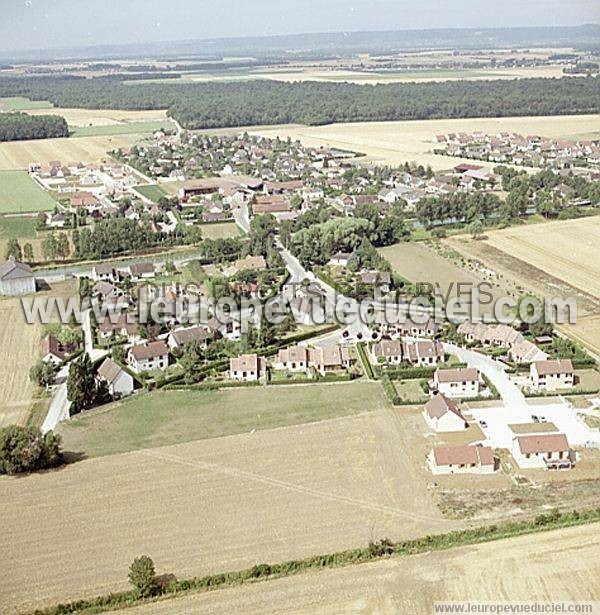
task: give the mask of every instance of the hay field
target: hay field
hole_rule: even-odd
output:
[[[151,555],[160,571],[175,574],[178,578],[237,569],[265,561],[281,561],[365,544],[384,535],[397,540],[462,527],[462,522],[442,518],[416,464],[402,445],[402,435],[384,411],[357,416],[141,451],[78,462],[53,473],[16,478],[0,477],[0,513],[4,530],[0,536],[2,590],[0,594],[0,611],[18,610],[127,588],[127,570],[134,556],[144,553]]]
[[[59,160],[65,163],[72,161],[88,163],[107,161],[109,157],[107,152],[120,147],[129,147],[139,140],[139,135],[118,135],[116,136],[102,136],[74,138],[34,140],[29,141],[7,142],[0,144],[0,170],[12,170],[27,169],[30,162],[47,163],[52,160]]]
[[[40,350],[40,342],[42,334],[42,325],[29,325],[25,322],[19,298],[0,298],[0,427],[14,423],[23,424],[26,420],[33,401],[35,388],[29,381],[29,370],[38,357]]]
[[[549,137],[565,137],[575,135],[593,137],[599,135],[600,115],[584,115],[580,116],[558,116],[503,118],[477,118],[469,119],[344,123],[313,127],[298,125],[267,126],[250,128],[248,132],[267,136],[299,139],[307,146],[325,145],[363,153],[367,156],[360,161],[395,165],[414,160],[437,170],[448,169],[466,160],[433,154],[435,135],[453,132],[472,132],[476,130],[492,133],[503,131],[514,131],[526,134],[538,134]]]
[[[225,223],[209,224],[204,224],[200,225],[203,237],[213,239],[233,237],[239,236],[238,228],[235,222],[223,222]]]
[[[244,612],[248,614],[273,613],[319,613],[323,614],[352,613],[432,613],[434,601],[597,601],[600,595],[600,527],[595,524],[518,537],[490,543],[324,571],[218,591],[196,594],[126,610],[133,614],[165,615],[170,613],[203,614]]]
[[[70,127],[79,126],[79,127],[100,126],[117,125],[129,122],[149,122],[166,120],[166,110],[147,110],[143,111],[90,109],[66,108],[44,108],[28,110],[31,115],[60,115],[66,119]]]
[[[575,220],[557,221],[517,227],[490,232],[486,241],[494,247],[538,268],[600,299],[600,215]]]
[[[13,213],[45,211],[52,211],[57,204],[51,196],[34,180],[24,171],[0,171],[0,214]]]

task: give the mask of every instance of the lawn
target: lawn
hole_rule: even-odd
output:
[[[5,111],[23,111],[28,110],[52,108],[52,104],[47,101],[32,101],[26,98],[20,97],[12,97],[8,98],[0,98],[0,112]]]
[[[134,187],[135,191],[137,192],[146,198],[156,203],[163,197],[166,196],[165,190],[161,187],[157,185],[140,185]]]
[[[0,239],[9,239],[13,238],[24,239],[34,239],[36,235],[37,218],[30,216],[10,216],[2,215],[0,218]]]
[[[39,186],[29,176],[27,172],[23,171],[0,171],[0,214],[20,212],[49,211],[54,209],[56,202]]]
[[[238,228],[235,222],[222,222],[224,223],[202,224],[200,226],[203,238],[218,239],[222,238],[237,237],[239,236]]]
[[[104,125],[86,126],[71,126],[71,137],[77,137],[104,136],[114,135],[135,134],[149,134],[164,129],[172,131],[176,128],[170,120],[159,120],[155,121],[145,121],[120,123]]]
[[[81,452],[93,457],[202,439],[226,436],[352,415],[388,406],[379,383],[356,382],[341,384],[323,384],[292,386],[231,388],[218,391],[160,391],[142,394],[124,402],[76,418],[60,426],[65,450]]]
[[[408,380],[402,380],[394,382],[394,385],[401,399],[406,402],[420,402],[424,403],[428,401],[429,397],[423,390],[421,387],[421,379],[410,379]]]

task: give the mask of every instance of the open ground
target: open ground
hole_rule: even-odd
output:
[[[248,132],[267,136],[299,139],[307,146],[328,145],[332,147],[360,152],[368,157],[361,162],[396,165],[413,160],[425,165],[430,164],[434,170],[447,169],[465,161],[459,158],[441,156],[433,154],[434,145],[432,141],[435,135],[453,132],[472,132],[478,130],[494,134],[503,131],[513,131],[525,134],[537,134],[550,137],[585,136],[598,138],[600,122],[600,115],[582,115],[578,116],[491,118],[385,122],[342,123],[315,127],[296,125],[251,128]]]
[[[231,237],[235,237],[239,235],[238,228],[234,222],[223,222],[225,223],[208,224],[204,224],[200,226],[202,233],[202,237],[207,238],[214,239]]]
[[[53,210],[56,205],[56,203],[47,192],[42,189],[25,171],[0,171],[0,214],[11,213],[41,211],[46,211]]]
[[[57,108],[53,107],[45,108],[41,107],[27,112],[33,115],[45,115],[49,114],[60,115],[66,119],[70,127],[89,127],[122,125],[122,124],[138,122],[159,122],[167,119],[166,110],[149,110],[145,111],[90,109],[66,108]]]
[[[464,527],[464,522],[443,518],[424,482],[415,478],[415,462],[402,444],[402,437],[387,410],[302,425],[193,442],[82,461],[49,474],[17,478],[0,477],[0,511],[4,530],[0,536],[2,589],[0,600],[4,613],[10,608],[20,611],[63,600],[96,595],[127,588],[127,569],[134,556],[145,553],[153,557],[159,569],[182,578],[240,568],[267,561],[281,561],[353,547],[386,536],[397,540]],[[222,413],[235,408],[223,406]],[[199,418],[205,409],[197,408]]]
[[[490,543],[324,571],[314,572],[283,579],[246,585],[242,587],[196,594],[130,609],[126,612],[160,615],[177,612],[210,614],[240,612],[249,613],[349,613],[431,613],[434,601],[537,601],[541,602],[566,601],[597,601],[600,594],[600,527],[595,524],[518,537]]]

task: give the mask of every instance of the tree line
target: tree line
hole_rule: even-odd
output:
[[[65,118],[55,115],[48,115],[34,116],[18,112],[20,113],[0,113],[0,142],[67,137],[69,136],[69,130],[67,122]]]
[[[113,78],[78,78],[71,76],[34,78],[24,77],[0,78],[0,97],[23,96],[36,100],[49,100],[58,107],[136,109],[169,109],[169,114],[187,128],[191,129],[266,124],[298,123],[316,125],[339,122],[410,120],[453,118],[596,113],[600,111],[600,77],[575,77],[567,79],[534,79],[416,83],[366,84],[311,82],[286,83],[267,80],[240,82],[176,83],[129,83]]]

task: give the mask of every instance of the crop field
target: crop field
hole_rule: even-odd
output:
[[[34,115],[56,114],[64,117],[67,121],[70,127],[86,127],[120,125],[125,123],[142,122],[160,122],[167,119],[166,110],[118,110],[90,109],[42,107],[30,112]]]
[[[134,556],[145,553],[153,557],[159,571],[182,578],[246,567],[259,562],[280,561],[357,546],[383,536],[402,539],[464,527],[463,522],[443,518],[425,481],[415,477],[415,464],[401,445],[401,435],[390,422],[389,412],[383,411],[289,427],[253,432],[244,427],[241,435],[204,440],[81,461],[52,473],[18,478],[0,477],[0,513],[4,528],[0,538],[2,591],[0,597],[0,611],[10,606],[20,611],[66,599],[89,596],[126,588],[128,568]],[[236,409],[234,405],[222,404],[222,414]],[[196,407],[199,421],[206,409]],[[282,412],[289,410],[282,399]],[[114,434],[104,433],[108,441]]]
[[[71,138],[114,135],[127,135],[131,134],[140,135],[149,135],[159,130],[169,130],[174,131],[175,127],[174,123],[167,119],[155,121],[132,121],[121,123],[114,123],[105,125],[101,125],[77,127],[72,127],[72,131]]]
[[[49,211],[53,210],[56,204],[49,194],[45,191],[24,171],[0,171],[0,214],[23,212],[44,211]]]
[[[29,370],[39,355],[39,346],[42,334],[40,325],[28,325],[23,316],[20,299],[16,298],[1,298],[0,303],[0,426],[16,423],[22,424],[26,419],[33,402],[34,386],[30,383],[28,378]]]
[[[219,391],[162,391],[138,396],[108,409],[82,416],[62,425],[60,429],[67,449],[85,452],[89,456],[104,455],[198,439],[225,436],[333,418],[381,408],[388,406],[381,388],[377,383],[357,382],[326,385],[312,385],[297,387],[272,387],[232,388]]]
[[[366,155],[362,162],[397,165],[409,161],[431,166],[435,170],[449,169],[466,160],[433,154],[435,135],[453,132],[472,132],[478,130],[495,134],[501,131],[513,131],[525,134],[538,134],[549,137],[586,136],[590,138],[599,135],[599,115],[577,116],[498,118],[476,118],[472,119],[344,123],[313,127],[298,125],[250,128],[248,132],[267,136],[299,139],[307,146],[328,145],[332,147],[359,152]]]
[[[271,613],[320,613],[324,614],[351,613],[431,613],[434,601],[521,601],[525,602],[596,601],[600,592],[600,526],[594,524],[517,537],[489,543],[317,572],[229,589],[196,594],[126,610],[133,614],[166,615],[171,613],[202,614],[243,612],[248,614]],[[489,562],[494,562],[491,574]]]
[[[45,109],[51,109],[52,105],[47,101],[32,101],[26,98],[20,97],[11,97],[9,98],[0,98],[0,112],[26,111],[35,113],[36,110]]]
[[[561,221],[530,225],[490,232],[486,241],[496,248],[545,271],[600,299],[600,216]]]
[[[237,225],[233,222],[223,222],[225,223],[206,224],[200,225],[202,233],[202,237],[205,238],[215,239],[231,237],[237,237],[239,234]]]
[[[140,138],[136,135],[116,135],[114,136],[103,136],[23,141],[19,141],[0,143],[0,171],[5,170],[27,169],[30,162],[47,163],[52,160],[59,160],[66,163],[72,161],[87,163],[97,163],[110,160],[107,152],[120,147],[128,147],[132,145]]]
[[[162,186],[149,184],[147,185],[139,185],[134,187],[135,191],[137,192],[146,198],[156,203],[163,197],[167,194],[165,190],[161,187]]]

